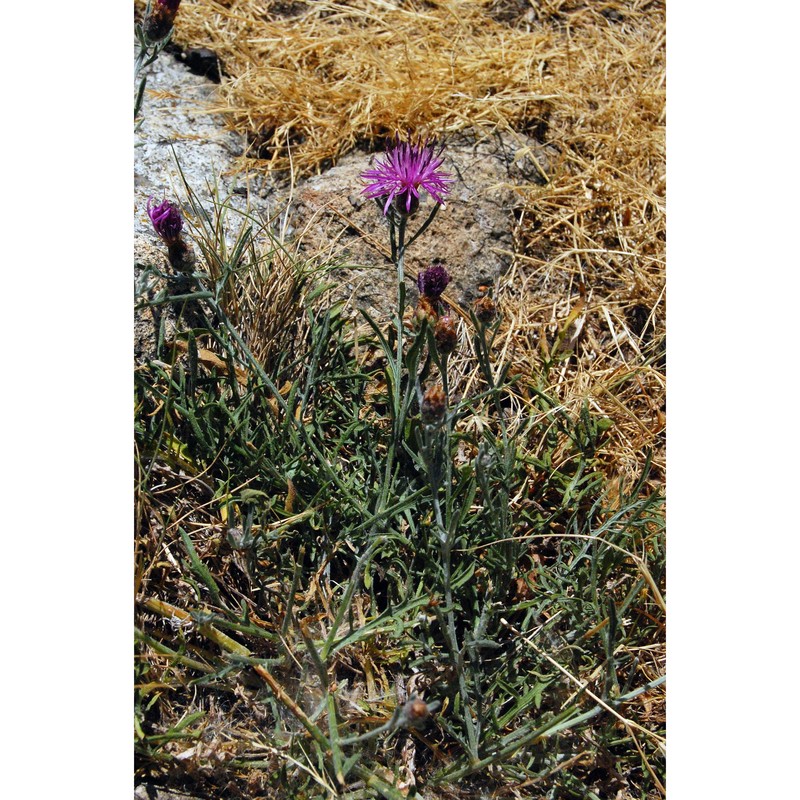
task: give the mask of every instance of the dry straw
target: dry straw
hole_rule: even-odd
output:
[[[541,64],[556,57],[553,37],[545,32],[510,28],[487,13],[491,4],[482,2],[398,3],[364,0],[347,3],[313,2],[281,3],[252,0],[224,4],[203,0],[185,7],[176,39],[210,47],[219,54],[230,77],[223,90],[223,107],[235,128],[251,132],[253,144],[274,166],[286,166],[287,145],[291,145],[295,168],[302,174],[334,160],[361,141],[382,140],[396,130],[434,129],[437,134],[477,126],[523,125],[541,115],[546,88]]]

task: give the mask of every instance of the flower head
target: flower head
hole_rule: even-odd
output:
[[[418,289],[421,295],[425,295],[432,300],[438,300],[450,281],[450,277],[445,267],[440,264],[435,264],[419,274],[417,280]]]
[[[496,316],[496,305],[490,296],[485,295],[478,298],[473,305],[475,315],[479,322],[484,325],[489,325]]]
[[[179,239],[183,224],[182,216],[178,207],[167,200],[158,205],[151,205],[154,198],[150,197],[147,204],[147,211],[156,233],[168,245],[176,243]]]
[[[440,701],[434,701],[429,704],[414,694],[404,705],[401,709],[398,720],[400,726],[407,729],[409,728],[422,729],[429,718],[431,713],[439,709]]]
[[[450,315],[440,317],[434,328],[434,337],[438,351],[443,355],[449,354],[455,349],[457,342],[457,333],[454,321]]]
[[[432,327],[437,324],[438,316],[438,312],[436,307],[437,303],[423,294],[419,297],[415,312],[415,320],[421,325],[426,322]]]
[[[156,0],[151,10],[150,16],[146,21],[144,30],[148,38],[153,42],[163,39],[170,31],[174,25],[175,19],[181,0]]]
[[[369,182],[361,192],[369,198],[386,198],[383,211],[386,216],[393,201],[399,213],[411,214],[419,204],[420,189],[424,189],[438,204],[444,204],[444,198],[449,192],[449,184],[454,181],[449,174],[440,169],[443,160],[440,156],[441,148],[437,151],[435,145],[424,140],[401,142],[398,135],[394,144],[385,155],[385,160],[378,160],[375,167],[361,174],[361,178]]]
[[[444,419],[447,406],[447,398],[441,385],[433,385],[427,389],[422,399],[421,408],[421,415],[423,423],[431,426],[435,426],[441,423]]]

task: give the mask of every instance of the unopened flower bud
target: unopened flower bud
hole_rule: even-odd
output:
[[[183,223],[182,217],[179,208],[166,199],[159,205],[152,206],[153,197],[150,197],[147,204],[147,212],[156,233],[167,245],[171,245],[179,241]]]
[[[415,318],[421,326],[426,320],[432,328],[437,324],[438,316],[435,304],[431,299],[424,295],[420,295],[417,306],[415,310]]]
[[[479,322],[485,325],[490,324],[496,315],[496,305],[492,298],[487,295],[481,297],[476,300],[473,306],[475,315]]]
[[[148,39],[153,42],[163,39],[170,31],[174,25],[174,22],[181,0],[155,0],[150,14],[144,25],[144,31]]]
[[[436,324],[434,330],[434,336],[438,351],[443,355],[451,353],[455,349],[457,341],[457,334],[455,324],[451,316],[447,315],[440,318]]]
[[[166,200],[157,205],[152,205],[152,197],[148,200],[147,211],[155,231],[167,246],[169,262],[176,271],[187,273],[193,272],[195,264],[194,254],[181,235],[183,220],[178,206]]]
[[[450,277],[445,267],[440,264],[435,264],[422,272],[418,276],[417,283],[420,294],[426,296],[432,300],[438,300],[444,291],[450,281]]]
[[[399,726],[406,728],[414,728],[419,729],[423,727],[429,718],[431,713],[437,710],[440,704],[438,700],[428,704],[419,697],[413,696],[402,707],[399,719]]]
[[[421,407],[421,415],[423,423],[433,426],[439,424],[444,420],[447,404],[447,398],[441,385],[435,385],[428,388],[423,397]]]

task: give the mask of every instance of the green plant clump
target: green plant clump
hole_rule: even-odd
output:
[[[630,491],[611,493],[597,456],[611,421],[593,416],[588,405],[571,417],[549,389],[553,362],[544,359],[537,374],[511,376],[492,346],[503,319],[489,300],[464,314],[457,341],[441,332],[455,322],[436,293],[413,309],[408,306],[402,258],[420,235],[434,229],[438,203],[410,214],[390,208],[387,219],[398,280],[396,315],[390,320],[351,317],[331,292],[332,264],[307,265],[266,226],[245,215],[232,227],[230,203],[217,199],[208,212],[188,186],[185,212],[199,256],[179,273],[146,270],[139,283],[141,306],[151,311],[158,331],[156,356],[137,368],[135,385],[137,618],[136,623],[135,739],[137,774],[190,789],[198,785],[262,796],[369,798],[492,796],[598,798],[625,787],[629,797],[653,797],[664,782],[663,721],[647,716],[664,677],[654,676],[647,649],[664,627],[663,499],[649,487],[647,467]],[[468,394],[454,391],[451,359],[466,358],[477,376]],[[511,394],[523,388],[530,399],[526,415],[511,415]],[[170,309],[178,318],[172,334],[166,322]]]

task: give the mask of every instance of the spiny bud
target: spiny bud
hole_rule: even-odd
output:
[[[419,198],[410,192],[403,192],[395,196],[393,203],[394,210],[400,217],[409,217],[415,214],[419,207]]]
[[[475,315],[479,322],[485,325],[490,324],[496,315],[496,304],[488,294],[477,299],[473,306]]]
[[[178,240],[168,245],[168,258],[171,265],[174,269],[180,272],[189,273],[193,271],[196,262],[194,253],[188,245],[180,237]]]
[[[149,16],[145,23],[144,30],[147,37],[151,42],[156,42],[164,38],[169,33],[173,26],[174,22],[181,0],[156,0]]]
[[[439,701],[434,701],[429,704],[417,696],[412,696],[404,705],[401,710],[398,722],[401,727],[419,729],[423,727],[432,713],[438,709],[440,705]]]
[[[440,264],[435,264],[419,274],[417,283],[420,294],[426,296],[432,300],[438,300],[444,291],[450,281],[450,277],[445,267]]]
[[[438,351],[443,355],[451,353],[455,349],[457,341],[457,334],[455,324],[451,316],[447,315],[440,318],[436,324],[434,330],[434,336]]]
[[[447,398],[441,385],[435,385],[428,388],[423,397],[421,405],[421,416],[424,423],[432,426],[440,424],[444,420],[447,404]]]

